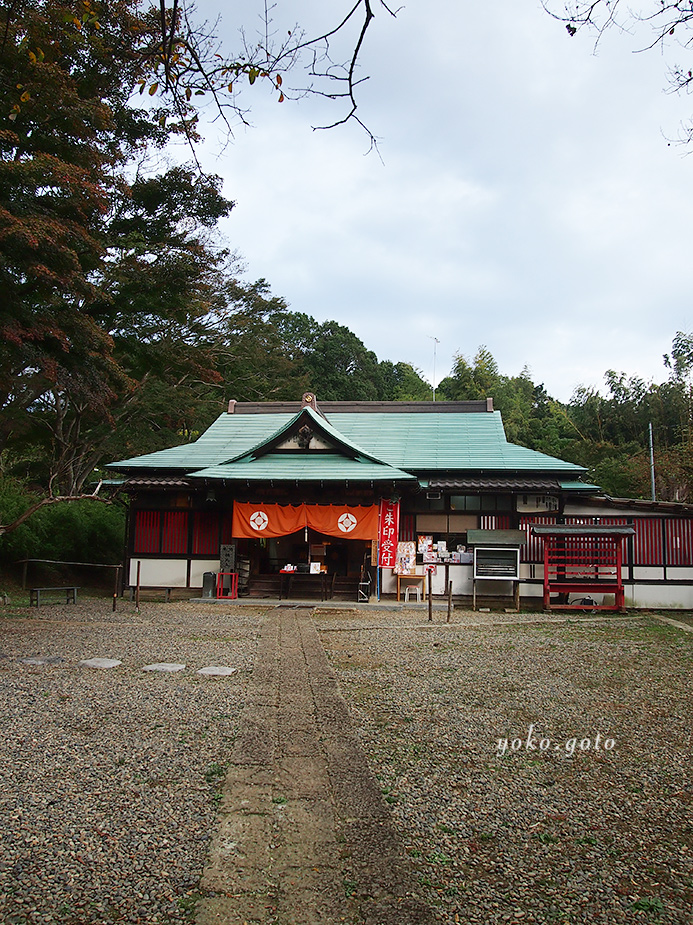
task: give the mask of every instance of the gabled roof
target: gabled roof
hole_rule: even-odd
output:
[[[196,442],[110,464],[109,469],[141,474],[154,471],[208,478],[331,479],[358,478],[348,473],[356,463],[363,478],[445,478],[457,473],[482,473],[486,476],[503,476],[541,473],[545,477],[568,481],[578,479],[585,471],[583,467],[507,442],[500,413],[490,410],[490,402],[344,403],[321,403],[322,415],[297,403],[276,403],[266,406],[251,402],[246,413],[242,403],[233,403],[233,413],[223,413]],[[280,444],[304,421],[321,432],[330,449],[295,453],[280,450]]]
[[[232,459],[225,461],[229,463],[243,459],[247,461],[264,456],[276,449],[285,441],[299,433],[302,427],[317,430],[332,448],[352,458],[362,458],[378,463],[383,462],[358,446],[333,427],[323,415],[319,414],[311,407],[303,407],[292,419],[284,423],[273,433],[261,440],[256,446]],[[324,449],[316,452],[325,453]]]
[[[321,481],[391,481],[415,480],[415,476],[390,466],[356,445],[337,430],[320,414],[310,407],[304,407],[290,420],[245,453],[214,466],[192,473],[194,478],[266,481],[282,480]],[[284,448],[291,439],[307,428],[312,437],[317,431],[322,439],[322,448],[300,450]]]

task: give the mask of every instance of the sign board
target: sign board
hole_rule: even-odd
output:
[[[379,525],[378,529],[379,549],[378,565],[382,568],[394,568],[397,561],[397,551],[399,532],[399,501],[381,499],[379,511]]]

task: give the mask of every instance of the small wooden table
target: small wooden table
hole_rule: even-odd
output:
[[[410,581],[420,585],[422,590],[422,600],[426,601],[426,576],[417,574],[397,574],[397,601],[400,602],[401,598],[401,581]]]
[[[281,570],[280,601],[284,595],[287,599],[291,597],[293,592],[300,592],[301,589],[311,592],[318,590],[323,601],[329,598],[328,577],[326,572],[315,573]],[[286,593],[284,594],[284,583],[286,579]]]

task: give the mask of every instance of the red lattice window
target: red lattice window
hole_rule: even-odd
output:
[[[673,566],[689,566],[693,564],[693,522],[689,520],[667,519],[666,528],[667,564]]]
[[[216,557],[219,552],[219,514],[215,511],[196,513],[194,519],[193,542],[193,555],[209,555]]]
[[[532,526],[541,524],[544,525],[554,525],[556,521],[556,516],[529,515],[520,518],[519,529],[525,531],[527,540],[525,545],[520,547],[520,554],[521,562],[532,563],[543,563],[544,559],[544,545],[543,538],[532,535]]]
[[[135,554],[154,554],[159,552],[160,548],[160,540],[161,516],[159,511],[137,511],[135,516],[134,539],[133,550]]]
[[[414,515],[406,514],[400,514],[400,518],[399,541],[415,541],[415,519]]]
[[[662,519],[636,518],[633,524],[636,532],[633,541],[633,564],[637,566],[661,566],[664,562]]]
[[[163,516],[163,523],[162,542],[161,553],[166,554],[183,555],[187,554],[188,544],[188,512],[174,511],[176,512],[165,512]]]
[[[503,530],[511,528],[511,516],[508,514],[482,514],[480,517],[480,528],[484,530]]]

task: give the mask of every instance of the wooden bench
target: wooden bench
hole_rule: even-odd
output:
[[[30,589],[30,606],[34,606],[39,607],[41,602],[41,594],[63,592],[66,596],[66,603],[76,603],[78,587],[71,586],[65,587],[43,587]]]
[[[140,595],[141,597],[143,592],[165,592],[165,602],[168,603],[171,601],[171,595],[173,588],[164,586],[152,586],[148,585],[144,586],[140,585]],[[130,602],[134,602],[136,597],[136,586],[130,586]]]

